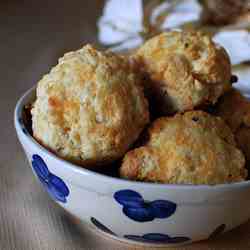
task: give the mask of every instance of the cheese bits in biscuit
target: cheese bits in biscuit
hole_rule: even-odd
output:
[[[163,115],[192,110],[198,106],[215,104],[218,98],[225,92],[231,88],[230,78],[231,76],[231,66],[229,57],[224,49],[213,42],[210,37],[199,32],[177,31],[172,31],[163,33],[149,40],[137,50],[133,57],[136,63],[141,70],[150,80],[144,82],[145,86],[151,97],[153,105],[158,109],[157,112]]]
[[[42,144],[60,156],[64,158],[80,164],[87,167],[106,164],[123,156],[129,148],[135,141],[144,127],[149,121],[148,105],[146,99],[144,98],[143,91],[137,76],[126,59],[110,52],[100,52],[88,45],[77,51],[65,54],[54,68],[39,81],[37,88],[37,97],[32,110],[33,135]]]
[[[244,168],[245,164],[245,159],[243,154],[236,146],[233,134],[230,129],[221,118],[210,115],[202,111],[191,111],[184,114],[178,114],[173,117],[165,117],[157,119],[152,125],[149,131],[149,140],[145,146],[130,151],[126,154],[120,169],[120,173],[121,177],[133,180],[173,184],[216,184],[237,182],[245,179],[248,171]]]

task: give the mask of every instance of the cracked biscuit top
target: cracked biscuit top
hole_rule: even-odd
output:
[[[88,167],[108,163],[123,156],[123,155],[135,141],[144,127],[149,121],[148,105],[145,98],[137,76],[126,59],[108,52],[100,52],[89,45],[87,45],[79,50],[65,54],[54,68],[38,82],[37,91],[37,98],[32,109],[32,122],[34,137],[42,144],[60,156],[64,158]]]
[[[155,121],[149,129],[149,141],[143,146],[130,151],[126,154],[120,169],[120,173],[121,177],[133,180],[174,184],[216,184],[236,182],[244,180],[248,174],[245,168],[245,159],[243,154],[236,146],[233,134],[230,129],[221,118],[210,115],[202,111],[191,111],[184,114],[178,114],[173,117],[163,117]]]
[[[149,40],[137,50],[133,57],[139,68],[149,77],[150,81],[144,81],[145,86],[159,110],[160,114],[170,114],[194,109],[196,107],[202,105],[207,105],[216,103],[217,99],[226,91],[231,88],[230,77],[231,79],[231,65],[229,57],[224,49],[218,45],[214,43],[210,37],[199,32],[177,31],[173,31],[163,33]]]

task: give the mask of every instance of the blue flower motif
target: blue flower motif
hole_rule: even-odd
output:
[[[149,202],[150,201],[145,201],[141,195],[139,193],[132,190],[119,190],[121,191],[117,191],[114,195],[114,198],[117,202],[123,206],[123,213],[129,218],[138,222],[145,222],[152,221],[157,218],[162,219],[170,217],[176,210],[177,205],[173,202],[166,200],[157,200]]]
[[[69,190],[63,180],[50,172],[46,164],[42,158],[39,155],[35,154],[32,157],[32,166],[39,180],[40,180],[44,187],[52,198],[63,203],[67,202],[66,198],[69,194]]]
[[[91,217],[91,221],[98,229],[102,231],[110,234],[115,236],[117,235],[113,232],[99,221],[95,218],[93,217]]]
[[[190,241],[190,238],[182,236],[174,237],[172,237],[166,234],[154,233],[149,233],[141,236],[135,235],[125,235],[124,237],[128,239],[143,242],[152,243],[165,244],[182,243],[187,242],[185,241]]]
[[[224,224],[219,225],[213,232],[212,232],[208,238],[208,239],[212,239],[216,238],[225,231],[226,227],[226,225]]]
[[[141,236],[135,235],[126,235],[123,237],[131,240],[143,242],[148,243],[153,243],[164,244],[169,243],[167,244],[174,243],[181,243],[192,240],[190,238],[182,236],[174,237],[170,237],[170,236],[166,234],[154,233],[149,233]],[[103,224],[95,218],[93,217],[90,218],[91,222],[100,230],[106,233],[108,233],[112,235],[117,236],[116,234]]]

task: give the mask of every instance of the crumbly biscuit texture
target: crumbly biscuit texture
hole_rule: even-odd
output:
[[[136,140],[142,130],[149,120],[148,105],[138,78],[125,57],[118,56],[108,52],[100,52],[89,45],[87,45],[77,51],[68,53],[59,59],[59,63],[46,75],[39,82],[37,88],[37,97],[32,110],[33,133],[37,140],[60,156],[67,159],[85,166],[93,166],[108,163],[122,156]]]
[[[231,76],[231,65],[229,57],[224,49],[218,45],[214,43],[210,37],[199,32],[172,31],[163,33],[149,40],[137,51],[133,57],[142,71],[149,76],[150,80],[144,82],[146,88],[153,98],[152,98],[157,104],[160,114],[167,114],[191,110],[198,106],[202,105],[215,104],[218,98],[224,93],[231,88],[230,78]]]
[[[154,122],[149,130],[149,140],[145,146],[135,149],[127,153],[121,166],[120,173],[122,177],[135,180],[174,184],[216,184],[236,182],[244,180],[247,174],[245,167],[245,159],[243,154],[236,146],[233,134],[230,129],[221,118],[210,115],[202,111],[191,111],[184,114],[178,114],[173,117],[166,117],[160,118]]]
[[[234,89],[233,89],[227,93],[219,100],[218,105],[217,105],[215,110],[216,114],[222,117],[230,127],[234,133],[236,131],[242,126],[250,127],[250,101],[245,98],[238,90]]]
[[[248,169],[250,165],[250,101],[245,98],[240,92],[235,89],[233,89],[223,96],[219,101],[216,107],[215,111],[216,115],[220,116],[229,126],[235,134],[236,141],[239,147],[244,153],[247,160]]]

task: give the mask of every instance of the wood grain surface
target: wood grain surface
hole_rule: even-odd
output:
[[[111,240],[106,239],[90,231],[79,223],[75,222],[50,200],[32,175],[20,145],[17,140],[13,125],[13,113],[15,104],[19,96],[26,90],[35,84],[40,77],[56,62],[56,58],[60,56],[66,51],[79,48],[83,44],[87,42],[96,42],[96,19],[102,9],[102,1],[85,0],[77,1],[62,1],[57,0],[51,1],[35,1],[14,0],[10,1],[0,1],[0,112],[1,116],[0,125],[0,243],[0,250],[81,250],[98,250],[143,249],[138,247],[124,244]],[[187,249],[203,250],[250,249],[250,222],[222,236],[216,240],[203,242],[179,248],[181,250]]]

